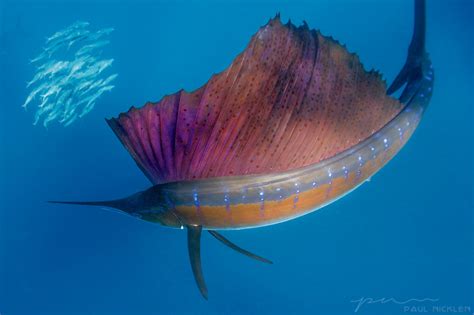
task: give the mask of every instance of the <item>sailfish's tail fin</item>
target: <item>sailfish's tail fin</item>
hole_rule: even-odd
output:
[[[433,72],[430,59],[425,49],[426,17],[426,0],[414,0],[414,28],[411,42],[408,51],[408,56],[405,64],[395,79],[387,90],[387,94],[392,94],[398,90],[405,84],[405,87],[399,98],[400,102],[407,104],[409,102],[418,94],[420,90],[426,90],[430,93],[433,83]]]

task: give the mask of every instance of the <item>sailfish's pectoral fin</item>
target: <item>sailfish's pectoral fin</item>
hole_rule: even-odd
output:
[[[187,226],[188,234],[187,238],[188,242],[188,249],[190,261],[195,280],[198,287],[203,297],[207,300],[208,298],[208,292],[202,271],[200,249],[200,245],[202,226]]]
[[[272,264],[273,264],[273,262],[265,258],[258,255],[252,253],[240,247],[233,243],[217,232],[212,230],[207,231],[218,240],[227,246],[236,251],[251,258],[265,263]]]

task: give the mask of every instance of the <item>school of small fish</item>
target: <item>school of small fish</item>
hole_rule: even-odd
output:
[[[83,117],[93,109],[97,101],[103,93],[110,91],[114,88],[113,82],[118,74],[105,74],[106,70],[112,65],[114,59],[100,59],[102,50],[109,42],[106,38],[115,29],[111,28],[105,28],[94,32],[88,29],[90,23],[79,21],[66,28],[57,32],[46,39],[42,53],[30,61],[36,68],[36,72],[32,80],[27,83],[27,88],[32,90],[22,106],[26,109],[30,103],[38,103],[33,124],[36,125],[41,121],[46,128],[51,122],[56,121],[64,126],[68,126],[78,119]]]

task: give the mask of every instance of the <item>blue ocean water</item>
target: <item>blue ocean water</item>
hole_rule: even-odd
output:
[[[203,84],[212,74],[223,70],[246,45],[252,34],[278,12],[298,25],[303,21],[346,44],[350,51],[357,52],[367,69],[378,68],[390,83],[403,65],[411,35],[413,10],[411,1],[215,1],[88,0],[66,1],[0,0],[0,315],[36,314],[353,314],[434,314],[445,313],[470,314],[474,313],[473,188],[473,131],[472,90],[474,86],[474,2],[467,0],[429,0],[427,8],[427,45],[436,73],[434,95],[420,127],[399,155],[367,183],[351,194],[319,211],[286,223],[262,228],[224,233],[233,241],[274,261],[274,265],[263,265],[233,252],[205,234],[202,241],[202,261],[209,291],[209,302],[202,299],[195,285],[187,255],[185,231],[169,229],[96,208],[50,205],[47,200],[99,200],[125,196],[150,185],[104,121],[133,105],[138,106],[184,88],[191,91]],[[46,37],[77,20],[89,21],[96,28],[115,27],[105,54],[115,59],[112,70],[119,74],[115,89],[101,98],[92,112],[67,128],[53,124],[47,128],[32,125],[34,112],[21,109],[28,92],[24,85],[35,72],[28,60],[37,55]]]

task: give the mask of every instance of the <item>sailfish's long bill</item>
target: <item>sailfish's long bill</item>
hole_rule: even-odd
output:
[[[181,91],[138,109],[132,108],[107,122],[140,168],[153,184],[151,188],[119,200],[99,202],[70,202],[74,204],[112,207],[143,219],[170,227],[187,229],[189,254],[196,282],[204,298],[208,295],[201,267],[200,244],[201,230],[208,230],[215,238],[236,251],[262,262],[271,263],[267,259],[251,253],[232,243],[216,231],[259,227],[284,222],[312,212],[336,200],[358,187],[384,166],[406,143],[418,125],[431,97],[434,76],[432,66],[425,49],[425,1],[415,0],[415,28],[406,63],[388,91],[378,72],[364,70],[357,56],[335,41],[304,25],[297,27],[290,23],[282,24],[278,15],[272,19],[255,34],[246,48],[225,71],[215,75],[202,87],[192,92]],[[405,86],[399,99],[388,96]]]

